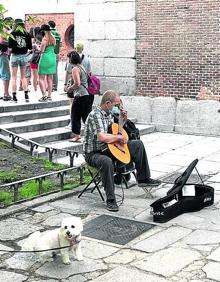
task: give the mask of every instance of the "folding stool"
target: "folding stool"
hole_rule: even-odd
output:
[[[135,177],[136,180],[136,175],[134,163],[132,162],[126,165],[116,160],[114,163],[115,168],[114,171],[114,177],[117,177],[121,179],[121,182],[117,184],[123,185],[124,184],[126,189],[130,188],[132,186],[136,184],[130,185],[129,186],[127,182],[128,182],[130,178],[127,177],[129,176],[131,172]],[[92,178],[91,180],[79,194],[78,197],[79,199],[85,191],[86,192],[89,188],[90,189],[92,194],[93,192],[96,188],[98,192],[103,202],[104,200],[104,198],[100,190],[101,186],[100,184],[101,180],[100,171],[102,169],[96,170],[95,174],[92,170],[93,168],[90,166],[88,166],[88,171],[90,175]],[[90,187],[92,183],[93,184],[95,185],[92,187]]]

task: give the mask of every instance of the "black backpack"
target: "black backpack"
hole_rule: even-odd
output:
[[[129,138],[129,140],[139,140],[140,138],[140,134],[139,130],[131,120],[127,119],[123,127],[127,133]]]

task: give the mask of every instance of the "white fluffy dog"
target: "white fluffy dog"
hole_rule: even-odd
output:
[[[38,252],[39,257],[41,262],[52,261],[56,253],[60,252],[62,258],[63,264],[71,264],[70,255],[72,251],[78,261],[83,260],[83,257],[81,249],[81,233],[83,230],[83,226],[81,218],[72,216],[74,217],[63,218],[62,222],[61,227],[53,230],[42,232],[37,231],[29,236],[26,240],[22,246],[22,250],[29,251],[33,251],[50,249],[68,246],[70,247],[57,250],[53,250],[44,252]]]

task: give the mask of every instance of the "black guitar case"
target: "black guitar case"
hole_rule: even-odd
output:
[[[168,221],[184,213],[191,212],[199,211],[205,207],[212,205],[214,202],[214,188],[204,184],[197,170],[196,170],[203,184],[193,184],[193,191],[192,195],[187,195],[187,193],[184,193],[184,188],[187,184],[186,183],[192,172],[198,162],[198,159],[195,159],[187,168],[182,174],[182,175],[175,180],[174,185],[168,192],[166,196],[157,200],[150,205],[152,210],[150,211],[153,216],[153,222],[163,223]]]

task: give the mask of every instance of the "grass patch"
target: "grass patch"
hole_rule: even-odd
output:
[[[11,147],[4,143],[5,142],[0,141],[0,185],[11,183],[11,182],[20,180],[30,178],[34,176],[41,175],[54,171],[62,170],[69,167],[68,165],[54,163],[40,157],[40,158],[33,157],[28,154]],[[33,181],[24,182],[23,185],[18,187],[17,196],[18,201],[35,198],[39,195],[39,183],[35,180],[31,180]],[[60,184],[60,178],[58,178],[56,172],[55,174],[47,177],[43,180],[42,184],[42,188],[41,195],[56,191],[61,189]],[[64,179],[64,190],[72,190],[80,185],[80,172],[76,169],[71,171],[66,172]],[[4,189],[0,188],[0,205],[8,206],[14,203],[14,194],[13,187],[6,186]],[[83,184],[87,184],[91,179],[87,169],[84,169],[84,175]]]
[[[19,189],[18,196],[18,200],[30,199],[38,195],[39,195],[39,185],[37,181],[31,181],[24,183]],[[51,181],[47,180],[43,181],[42,190],[42,194],[47,193],[52,190],[53,185],[52,185]]]
[[[18,194],[17,199],[18,201],[31,199],[39,195],[39,185],[38,181],[32,180],[27,182],[26,182],[21,186],[18,189]],[[68,173],[68,176],[64,178],[64,185],[63,189],[66,190],[71,190],[79,186],[80,184],[80,178],[79,174],[76,170],[72,170],[74,171]],[[41,195],[46,194],[50,192],[52,192],[56,190],[60,190],[60,183],[58,179],[56,178],[51,178],[53,179],[47,178],[49,179],[45,179],[42,183],[42,188]],[[14,203],[14,198],[13,191],[0,191],[0,201],[4,206],[8,206]],[[84,176],[83,180],[85,185],[88,184],[91,179],[91,177],[89,174],[87,169],[85,169],[84,172]]]
[[[4,191],[0,191],[0,203],[2,203],[6,206],[7,206],[13,203],[13,196],[11,192]]]
[[[48,171],[61,170],[67,168],[68,166],[61,164],[54,163],[42,158],[33,158],[37,161],[41,161],[43,166],[44,166],[45,170]]]
[[[4,171],[0,170],[0,184],[1,182],[3,183],[7,183],[11,182],[16,179],[16,171]]]

